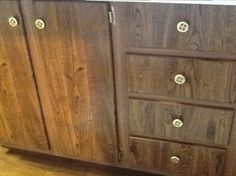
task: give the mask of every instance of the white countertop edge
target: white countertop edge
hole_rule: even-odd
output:
[[[207,0],[203,1],[203,0],[202,1],[192,0],[184,0],[186,1],[182,0],[86,0],[89,1],[101,1],[118,2],[138,2],[155,3],[164,3],[181,4],[200,4],[217,5],[234,5],[235,7],[236,3],[236,0]]]

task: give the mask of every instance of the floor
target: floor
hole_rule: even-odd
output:
[[[65,159],[38,154],[20,151],[18,150],[9,150],[5,148],[0,147],[0,176],[154,176],[154,175],[143,173],[130,171],[121,169],[102,166],[92,165],[87,163],[83,163],[67,159]]]

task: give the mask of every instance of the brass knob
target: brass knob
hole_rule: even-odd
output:
[[[41,30],[45,28],[46,26],[46,25],[45,21],[41,19],[37,19],[35,22],[35,25],[37,29]]]
[[[180,119],[174,119],[172,123],[174,127],[179,128],[181,128],[183,125],[183,121]]]
[[[174,164],[178,164],[180,162],[180,158],[176,156],[172,156],[171,158],[171,162]]]
[[[177,74],[174,79],[176,84],[180,84],[180,85],[185,83],[186,80],[184,75],[180,74]]]
[[[183,21],[179,22],[177,25],[177,29],[180,33],[184,33],[189,31],[190,26],[187,22]]]
[[[15,27],[19,25],[17,24],[19,24],[17,19],[14,17],[10,17],[8,20],[8,22],[11,27]]]

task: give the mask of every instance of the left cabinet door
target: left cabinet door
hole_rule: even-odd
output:
[[[20,14],[19,1],[0,1],[0,78],[0,144],[7,146],[38,151],[39,150],[48,150],[48,144],[41,110],[34,78],[28,49],[23,25],[23,21]],[[14,17],[12,26],[10,25],[9,20],[10,17]]]

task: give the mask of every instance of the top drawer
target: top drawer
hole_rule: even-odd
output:
[[[191,5],[155,4],[142,3],[131,3],[126,5],[125,23],[126,43],[127,46],[145,47],[164,49],[186,50],[212,52],[217,52],[231,54],[235,54],[236,52],[235,48],[236,44],[236,7],[230,6],[213,6]],[[180,26],[182,32],[177,31],[177,27],[178,23],[183,21],[186,22],[189,26],[188,32],[185,25]],[[185,28],[187,32],[184,32]]]

